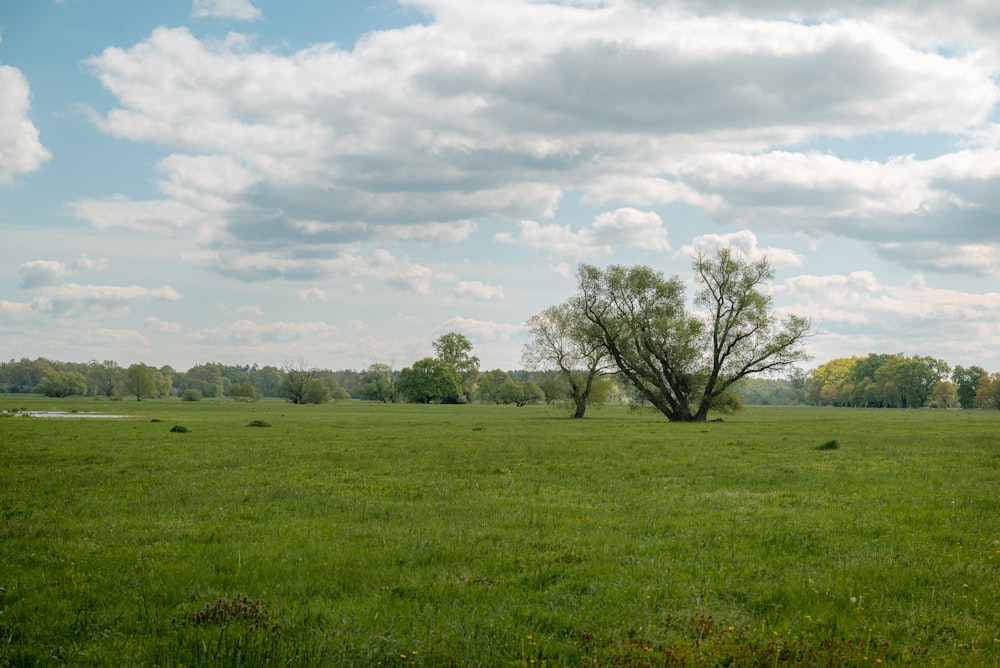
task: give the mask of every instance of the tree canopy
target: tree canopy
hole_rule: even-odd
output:
[[[648,266],[625,267],[613,265],[604,270],[585,264],[579,268],[579,291],[572,303],[594,326],[594,332],[622,375],[634,386],[639,395],[672,421],[706,421],[709,409],[726,410],[735,406],[731,388],[740,379],[749,375],[785,370],[807,357],[802,346],[811,324],[804,318],[792,315],[779,319],[773,310],[771,298],[762,289],[774,276],[768,260],[749,261],[727,248],[720,248],[712,255],[699,255],[692,263],[700,289],[693,300],[699,311],[688,312],[683,283],[676,277],[668,279]]]

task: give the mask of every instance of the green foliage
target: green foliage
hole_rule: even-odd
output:
[[[231,384],[228,391],[228,396],[234,399],[246,401],[258,401],[261,397],[261,393],[250,381]]]
[[[835,450],[839,448],[839,444],[837,440],[829,440],[820,445],[815,449],[820,450]]]
[[[251,421],[246,425],[249,427],[259,428],[263,428],[272,427],[271,423],[264,420],[258,420],[260,419]]]
[[[364,399],[386,403],[394,402],[396,400],[395,377],[391,366],[383,363],[372,363],[362,376],[358,396]]]
[[[175,433],[187,433],[190,431],[186,426],[180,425],[174,425],[170,430],[170,432]]]
[[[855,357],[831,360],[810,373],[806,395],[810,403],[822,405],[868,407],[917,408],[932,404],[947,408],[953,403],[954,390],[940,384],[946,380],[950,371],[949,365],[942,360],[925,356],[906,357],[902,354],[885,355],[872,353],[865,358]]]
[[[396,388],[400,395],[410,402],[427,404],[434,403],[460,403],[463,398],[461,380],[457,372],[439,360],[431,358],[424,358],[414,363],[412,367],[402,369]]]
[[[85,377],[80,373],[69,371],[47,371],[33,391],[48,397],[62,398],[74,395],[87,395],[87,386]]]
[[[314,378],[306,383],[303,389],[301,399],[296,403],[313,404],[320,404],[325,403],[331,400],[331,394],[329,386],[322,379]]]
[[[201,390],[194,388],[188,388],[183,391],[181,395],[181,401],[201,401],[204,397]]]
[[[996,409],[1000,409],[1000,372],[989,375],[984,375],[980,380],[979,386],[976,393],[976,405],[983,408]]]
[[[505,404],[513,404],[519,407],[534,403],[545,401],[545,394],[535,382],[529,381],[518,382],[508,378],[499,389],[497,393],[497,397],[498,403]]]
[[[688,313],[683,284],[677,277],[666,279],[652,268],[611,266],[604,270],[582,264],[579,271],[579,292],[571,306],[592,324],[591,329],[624,378],[633,386],[640,397],[673,421],[704,421],[714,405],[730,403],[722,398],[730,392],[733,384],[746,376],[782,370],[807,357],[802,347],[810,322],[794,315],[779,321],[773,312],[771,299],[762,289],[774,274],[766,260],[750,262],[725,247],[710,255],[699,255],[694,262],[696,277],[702,287],[694,297],[698,312]]]
[[[964,367],[960,365],[953,369],[951,378],[956,388],[957,398],[961,407],[965,409],[973,408],[976,402],[976,394],[979,388],[981,379],[988,375],[986,370],[979,366],[974,365],[969,367]]]

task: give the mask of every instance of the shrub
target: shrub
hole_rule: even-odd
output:
[[[175,433],[189,433],[189,429],[186,427],[181,425],[176,425],[170,429],[170,432]]]
[[[255,420],[248,423],[247,427],[271,427],[271,424],[265,421],[261,420]]]
[[[816,447],[817,450],[834,450],[839,448],[839,443],[835,440],[830,440]]]
[[[181,398],[182,401],[199,401],[203,399],[203,393],[199,389],[193,388],[189,388],[182,393]]]

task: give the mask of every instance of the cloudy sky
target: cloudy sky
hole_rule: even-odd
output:
[[[299,359],[321,367],[361,369],[378,360],[401,367],[432,353],[431,341],[450,330],[467,334],[486,368],[519,368],[527,317],[574,294],[577,264],[644,263],[688,279],[694,250],[728,244],[755,258],[766,254],[778,272],[772,291],[777,308],[810,317],[821,334],[808,342],[814,364],[853,354],[902,351],[1000,370],[1000,4],[969,0],[837,0],[475,0],[30,0],[0,5],[0,358],[141,361],[184,369],[203,362],[278,364]]]

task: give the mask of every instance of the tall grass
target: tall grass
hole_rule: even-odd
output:
[[[578,422],[549,407],[379,405],[353,402],[321,406],[162,401],[108,403],[4,396],[0,405],[135,413],[124,420],[0,418],[0,665],[722,665],[996,665],[1000,660],[1000,413],[781,408],[755,408],[721,423],[672,425],[653,414],[608,408]]]

